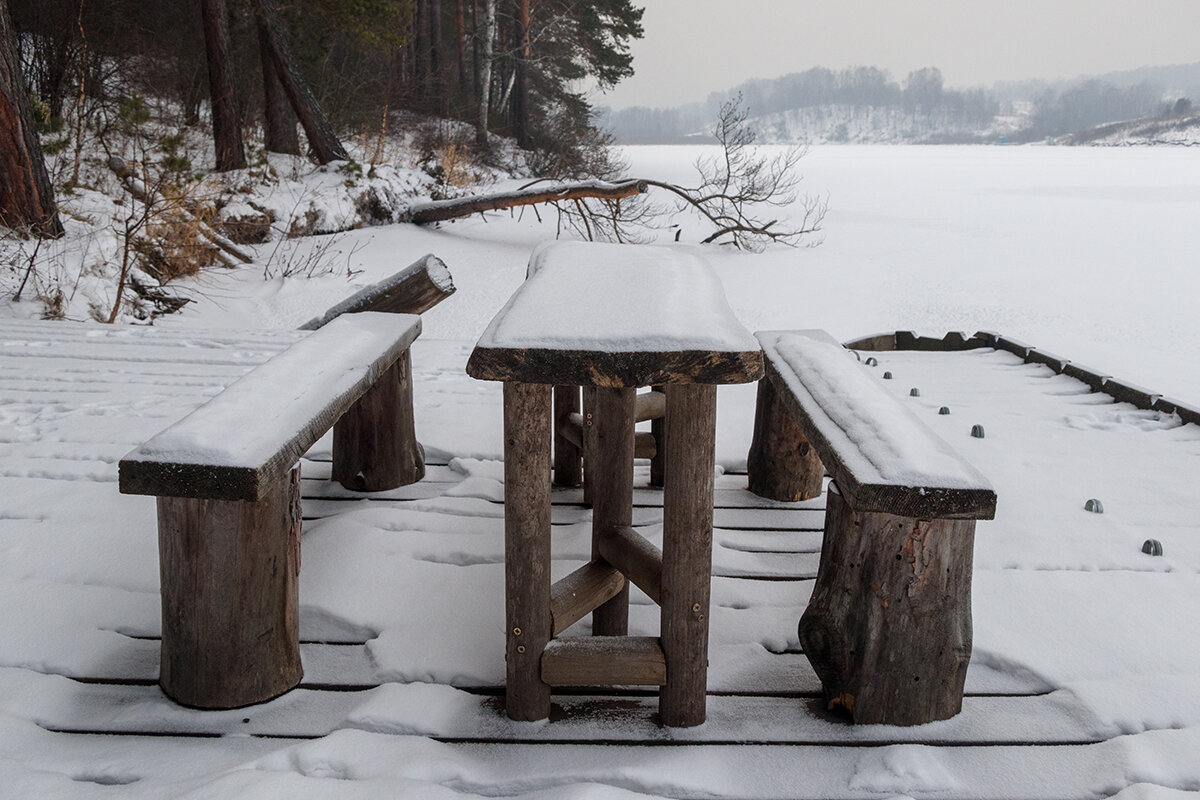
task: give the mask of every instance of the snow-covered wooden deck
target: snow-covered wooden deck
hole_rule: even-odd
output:
[[[419,433],[434,465],[417,485],[364,497],[328,483],[328,450],[319,444],[303,463],[305,524],[300,591],[305,678],[300,688],[266,705],[226,712],[189,711],[168,701],[157,688],[158,580],[153,499],[118,495],[115,464],[126,452],[304,334],[121,328],[0,321],[0,739],[0,795],[59,797],[123,796],[324,796],[737,797],[1031,797],[1168,796],[1166,790],[1200,790],[1200,609],[1200,427],[1115,402],[1071,379],[999,351],[876,354],[899,396],[919,385],[913,408],[992,480],[1000,497],[996,521],[979,524],[975,581],[975,650],[961,716],[916,728],[849,725],[823,712],[817,680],[799,650],[795,627],[817,571],[824,501],[776,504],[750,495],[737,468],[748,444],[754,388],[721,394],[719,460],[728,469],[717,480],[708,723],[694,729],[663,729],[655,723],[656,696],[646,691],[555,694],[555,715],[548,724],[512,723],[503,714],[503,515],[497,390],[461,374],[469,343],[418,342],[413,346]],[[589,514],[578,489],[553,494],[555,578],[590,556]],[[634,526],[661,540],[661,494],[637,488]],[[630,633],[655,635],[658,609],[635,590]],[[1155,559],[1139,552],[1145,538],[1161,539],[1167,555]],[[1093,496],[1104,501],[1103,516],[1082,510]],[[975,423],[986,426],[986,439],[969,437]]]

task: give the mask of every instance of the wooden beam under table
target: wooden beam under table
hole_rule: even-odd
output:
[[[542,679],[552,686],[663,686],[667,679],[667,669],[662,647],[657,637],[571,637],[552,641],[542,656]]]
[[[551,588],[551,600],[552,634],[557,636],[575,623],[623,590],[626,585],[625,577],[615,568],[599,560],[591,561],[555,583]]]
[[[646,593],[657,604],[661,604],[663,556],[661,551],[630,527],[609,530],[601,539],[599,546],[600,555],[610,564]]]

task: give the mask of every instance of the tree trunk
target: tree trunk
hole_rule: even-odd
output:
[[[445,67],[441,52],[442,32],[442,13],[441,0],[429,0],[430,34],[430,58],[432,94],[430,99],[435,110],[443,113],[446,92]]]
[[[431,51],[429,40],[429,6],[430,0],[416,0],[416,7],[414,15],[414,33],[413,40],[414,62],[414,81],[423,91],[426,101],[431,89],[430,81],[431,71],[430,65]]]
[[[451,200],[435,201],[411,206],[406,217],[402,221],[418,224],[426,224],[468,216],[485,211],[511,208],[525,205],[588,198],[617,200],[647,192],[647,182],[639,180],[629,180],[616,184],[597,181],[591,181],[563,184],[553,184],[548,187],[525,188],[518,191],[465,197]]]
[[[0,1],[0,225],[13,228],[28,228],[38,235],[56,237],[63,234],[63,227],[58,215],[52,188],[35,128],[16,50],[16,42],[7,4]]]
[[[216,160],[216,169],[221,172],[247,167],[241,132],[240,119],[234,85],[229,27],[224,0],[201,0],[201,7],[206,46]]]
[[[461,100],[464,104],[469,94],[469,84],[466,67],[466,33],[464,0],[456,0],[456,11],[455,20],[456,24],[455,37],[457,56],[457,87]]]
[[[264,85],[265,127],[265,146],[268,151],[296,155],[300,154],[299,139],[296,128],[296,120],[288,104],[286,95],[270,54],[270,37],[268,25],[262,13],[258,12],[255,16],[259,42]]]
[[[530,146],[530,137],[528,111],[528,67],[531,56],[530,31],[530,0],[519,0],[518,30],[519,54],[515,65],[513,103],[513,120],[515,137],[519,146],[526,149]]]
[[[487,147],[488,122],[492,68],[493,47],[496,31],[496,0],[484,0],[485,13],[480,38],[480,72],[478,117],[476,129],[476,142],[481,147]]]
[[[268,50],[284,89],[309,141],[310,147],[319,162],[324,164],[337,160],[350,160],[348,155],[301,74],[285,37],[283,25],[273,0],[255,0],[256,12],[262,15],[267,25]]]

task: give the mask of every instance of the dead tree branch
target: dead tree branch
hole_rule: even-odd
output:
[[[755,148],[755,135],[738,97],[722,106],[714,133],[722,151],[717,155],[697,160],[698,184],[688,187],[652,179],[624,179],[615,183],[592,181],[556,183],[548,187],[538,187],[544,180],[535,181],[516,191],[424,203],[411,207],[404,220],[422,225],[462,217],[479,212],[548,203],[558,210],[560,230],[563,222],[590,240],[600,238],[618,241],[637,240],[630,230],[639,227],[650,227],[663,212],[637,200],[651,188],[659,189],[674,197],[680,210],[691,209],[714,228],[702,242],[727,244],[757,252],[770,243],[798,244],[803,237],[819,231],[828,208],[827,199],[799,194],[798,162],[807,153],[804,147],[792,147],[779,152]]]

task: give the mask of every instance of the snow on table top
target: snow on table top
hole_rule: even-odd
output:
[[[760,332],[758,336],[767,356],[794,395],[799,398],[813,422],[837,452],[844,466],[862,483],[972,490],[992,488],[986,479],[932,431],[879,386],[868,371],[839,344],[802,332]]]
[[[419,316],[366,312],[340,317],[231,384],[216,397],[126,456],[123,460],[172,464],[194,464],[255,469],[272,460],[299,436],[307,439],[293,456],[297,459],[329,426],[311,432],[311,437],[303,437],[316,420],[323,424],[327,410],[349,395],[360,396],[365,380],[373,381],[383,361],[388,367],[419,334],[421,325]]]
[[[735,317],[725,297],[723,284],[701,256],[671,248],[579,242],[556,242],[538,248],[531,257],[527,278],[482,334],[478,348],[539,349],[616,352],[664,352],[687,351],[739,352],[759,350],[757,342]]]

